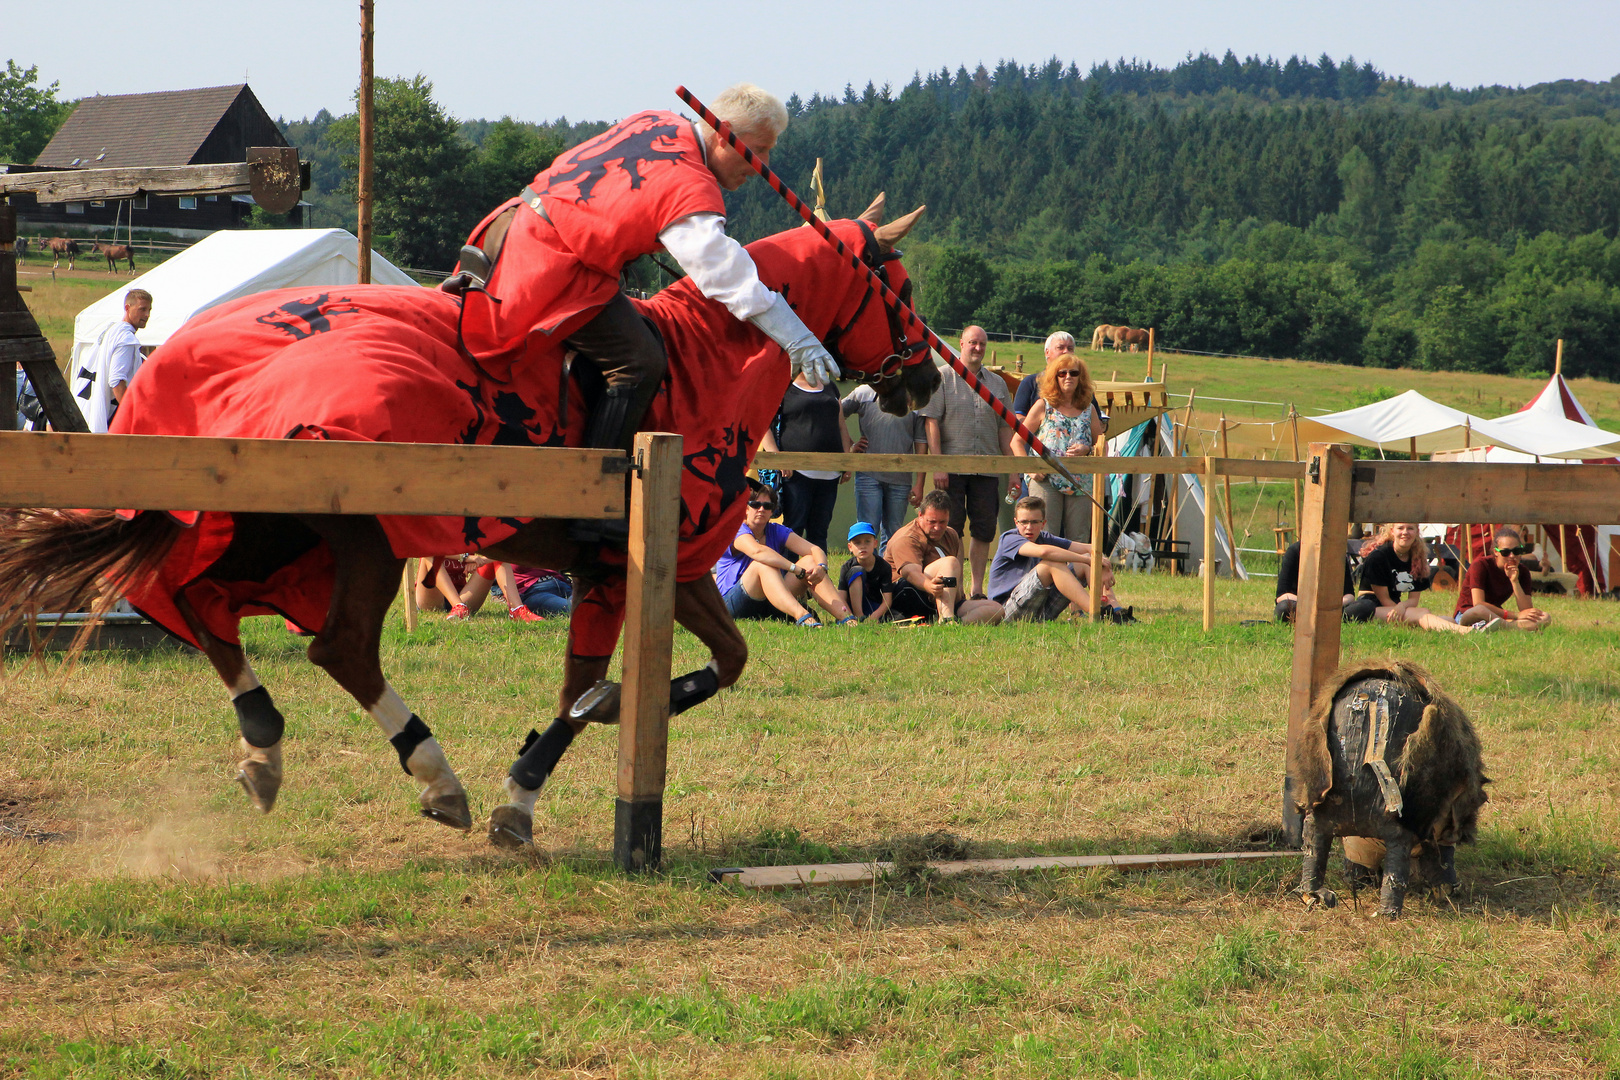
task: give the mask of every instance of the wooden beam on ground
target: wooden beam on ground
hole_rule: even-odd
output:
[[[421,514],[502,517],[616,518],[624,515],[623,453],[611,450],[379,443],[355,441],[234,439],[127,435],[0,432],[0,506],[159,510],[210,510],[301,514]]]
[[[1352,512],[1351,471],[1356,466],[1348,446],[1341,444],[1312,443],[1308,451],[1294,635],[1292,675],[1288,700],[1287,749],[1283,795],[1283,829],[1291,845],[1301,843],[1303,821],[1295,805],[1294,757],[1301,751],[1301,742],[1312,701],[1339,663],[1342,617],[1342,585],[1346,535]],[[1431,520],[1414,507],[1417,520]]]
[[[1354,467],[1354,518],[1359,521],[1455,521],[1496,522],[1605,520],[1620,503],[1620,466],[1588,465],[1575,469],[1560,465],[1382,461],[1356,461]]]
[[[1042,856],[1018,858],[933,861],[927,863],[928,869],[942,876],[1099,868],[1130,872],[1195,869],[1237,863],[1257,862],[1281,858],[1298,859],[1296,852],[1255,852],[1183,853],[1148,855]],[[893,862],[872,862],[715,869],[709,872],[711,881],[762,890],[780,890],[822,885],[859,885],[871,883],[894,870]]]
[[[623,677],[619,733],[614,862],[625,871],[656,870],[661,860],[662,801],[665,789],[682,459],[682,437],[673,434],[641,433],[636,436],[634,451],[639,470],[633,479],[629,523],[627,599],[623,647]]]

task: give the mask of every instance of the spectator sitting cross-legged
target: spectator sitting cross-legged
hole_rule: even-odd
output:
[[[838,586],[839,596],[862,621],[880,622],[889,617],[896,585],[891,566],[877,555],[878,545],[875,529],[869,522],[858,521],[849,529],[848,548],[851,558],[842,566]]]
[[[446,618],[453,621],[468,619],[471,613],[461,597],[468,583],[468,569],[463,556],[418,559],[418,573],[415,588],[418,609],[422,611],[449,610]],[[494,578],[494,567],[478,567],[478,574],[487,573],[490,580]]]
[[[964,599],[962,584],[962,547],[959,533],[949,525],[952,505],[949,495],[938,487],[923,495],[919,516],[896,532],[885,547],[885,558],[898,579],[893,606],[896,618],[936,618],[942,623],[959,620],[964,623],[998,623],[1002,617],[1001,605],[989,599]]]
[[[1459,633],[1475,631],[1488,632],[1501,628],[1505,623],[1498,617],[1466,627],[1427,610],[1415,599],[1418,593],[1430,588],[1429,552],[1416,523],[1388,523],[1364,545],[1361,572],[1361,593],[1354,606],[1364,609],[1371,606],[1377,619],[1396,624],[1404,623],[1433,631]]]
[[[1297,595],[1301,544],[1296,540],[1286,549],[1279,566],[1275,597],[1275,619],[1280,622],[1294,622],[1298,600]],[[1354,569],[1347,551],[1344,560],[1343,592],[1341,598],[1342,620],[1346,622],[1367,622],[1373,617],[1374,605],[1357,603]]]
[[[1093,569],[1093,547],[1047,533],[1044,500],[1036,495],[1020,499],[1015,507],[1015,528],[1001,535],[989,573],[990,597],[1003,605],[1006,620],[1050,621],[1068,610],[1089,614],[1091,602],[1086,588]],[[1132,608],[1119,608],[1113,592],[1112,570],[1104,560],[1101,572],[1103,613],[1117,622],[1135,622]]]
[[[1530,572],[1520,565],[1520,556],[1530,551],[1523,543],[1521,533],[1511,525],[1504,525],[1496,530],[1493,540],[1493,554],[1488,558],[1478,558],[1470,563],[1462,581],[1454,621],[1463,627],[1487,623],[1494,618],[1501,618],[1503,628],[1538,631],[1550,624],[1550,615],[1532,605],[1529,594]],[[1511,597],[1520,609],[1516,616],[1509,613],[1503,606]]]
[[[783,525],[770,521],[777,511],[776,494],[769,488],[749,481],[752,489],[743,521],[729,547],[715,567],[716,583],[734,619],[792,618],[798,625],[818,629],[822,625],[801,601],[809,591],[823,608],[834,615],[842,626],[858,622],[827,576],[826,553]]]
[[[1073,353],[1073,338],[1066,334],[1054,334],[1048,341],[1049,365],[1039,374],[1039,397],[1032,403],[1025,424],[1053,455],[1067,457],[1088,456],[1105,431],[1101,414],[1096,406],[1092,381],[1086,364]],[[1046,501],[1048,517],[1059,534],[1067,538],[1089,542],[1091,538],[1091,504],[1088,497],[1062,476],[1029,474],[1025,476],[1030,494]],[[1022,457],[1030,450],[1024,440],[1015,434],[1011,440],[1012,454]],[[1016,487],[1016,476],[1010,485]]]
[[[462,593],[462,601],[472,613],[477,613],[496,585],[507,608],[509,619],[525,622],[542,622],[545,616],[567,613],[573,589],[568,578],[553,571],[491,561],[483,556],[472,556],[469,561],[478,566],[478,573],[470,578]],[[486,573],[485,566],[494,568]]]

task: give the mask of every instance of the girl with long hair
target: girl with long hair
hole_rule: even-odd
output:
[[[1361,592],[1356,604],[1365,607],[1371,605],[1376,618],[1394,624],[1408,624],[1432,631],[1453,633],[1488,632],[1501,628],[1503,621],[1499,618],[1464,627],[1452,620],[1428,611],[1417,601],[1417,595],[1431,586],[1428,546],[1419,533],[1418,523],[1387,523],[1362,547]]]

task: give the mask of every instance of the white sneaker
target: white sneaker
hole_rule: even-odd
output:
[[[1487,633],[1500,630],[1506,628],[1506,621],[1500,617],[1493,617],[1486,622],[1475,624],[1472,628],[1472,632]]]

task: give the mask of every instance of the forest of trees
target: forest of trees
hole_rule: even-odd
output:
[[[920,74],[902,89],[875,86],[787,99],[793,118],[772,163],[804,195],[816,157],[824,158],[831,212],[851,215],[884,190],[894,208],[930,207],[906,251],[923,314],[944,329],[979,321],[995,332],[1039,335],[1059,327],[1083,336],[1099,321],[1155,326],[1166,346],[1382,366],[1525,372],[1548,369],[1555,337],[1566,339],[1566,370],[1620,380],[1620,77],[1603,84],[1569,80],[1524,88],[1423,87],[1356,60],[1193,56],[1169,69],[1126,59],[1081,70],[1057,61]],[[447,270],[471,226],[565,148],[602,130],[604,123],[456,120],[433,100],[431,83],[422,78],[378,80],[378,244],[396,262]],[[282,128],[314,166],[315,223],[353,227],[354,116],[322,112]],[[0,147],[41,145],[68,108],[32,87],[34,71],[10,65],[0,84]],[[728,196],[731,234],[745,241],[798,223],[762,183]]]

